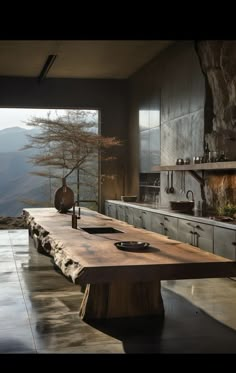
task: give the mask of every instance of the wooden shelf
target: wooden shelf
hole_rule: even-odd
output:
[[[152,185],[144,184],[140,184],[140,187],[145,188],[143,187],[150,188],[155,188],[159,189],[160,187],[161,186]]]
[[[206,163],[196,164],[180,165],[160,166],[153,166],[152,171],[183,171],[210,170],[221,170],[232,169],[236,169],[236,161],[229,161],[225,162]]]

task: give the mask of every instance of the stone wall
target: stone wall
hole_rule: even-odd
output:
[[[131,155],[130,160],[129,173],[128,194],[138,194],[139,154],[139,138],[138,134],[139,120],[139,111],[144,107],[150,107],[151,103],[156,102],[156,106],[160,105],[161,117],[161,165],[173,165],[179,157],[183,158],[187,157],[192,158],[197,155],[203,155],[204,133],[204,114],[205,92],[205,83],[193,42],[190,41],[186,42],[178,42],[164,51],[154,60],[140,71],[134,75],[130,81],[130,110],[129,133],[129,145]],[[166,194],[165,190],[166,184],[166,172],[161,172],[161,206],[168,206],[170,200],[174,200],[185,199],[185,195],[180,193],[181,185],[181,173],[177,172],[174,173],[174,180],[175,194]],[[192,189],[196,200],[201,200],[201,192],[199,183],[193,177],[186,173],[186,180],[185,190]]]
[[[200,41],[196,43],[196,50],[198,54],[201,67],[205,77],[207,87],[210,87],[206,91],[206,104],[205,111],[207,114],[205,118],[205,140],[209,145],[210,150],[219,152],[224,151],[228,160],[236,161],[236,63],[236,40],[217,40],[215,41]],[[231,172],[222,172],[215,175],[208,172],[206,183],[206,191],[208,204],[214,207],[228,202],[236,204],[236,174]]]

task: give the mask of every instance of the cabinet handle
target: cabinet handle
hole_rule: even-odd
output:
[[[164,223],[161,222],[160,225],[164,226]]]
[[[196,232],[194,232],[194,246],[197,246],[198,248],[198,240],[200,235]]]
[[[196,224],[195,228],[203,230],[201,226],[197,225]]]
[[[232,242],[232,245],[236,245],[236,242]]]
[[[164,217],[164,220],[169,221],[167,217]]]
[[[193,247],[194,245],[194,241],[193,243],[194,238],[193,231],[190,231],[191,235],[191,243],[190,243]]]
[[[191,223],[187,223],[187,225],[191,226],[193,229],[194,227]]]

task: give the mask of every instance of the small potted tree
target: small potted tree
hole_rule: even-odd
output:
[[[33,174],[50,178],[56,178],[60,177],[62,180],[62,186],[55,191],[54,201],[54,205],[58,211],[65,213],[74,205],[74,193],[72,189],[67,186],[67,178],[75,171],[79,170],[91,160],[99,155],[103,159],[112,159],[111,154],[108,155],[106,151],[112,147],[122,145],[121,141],[113,137],[99,136],[95,130],[95,121],[93,111],[88,115],[88,111],[78,110],[68,110],[64,116],[59,116],[55,119],[51,119],[49,114],[47,118],[32,117],[26,124],[39,130],[36,135],[29,135],[29,143],[22,148],[22,150],[33,149],[37,151],[30,157],[30,161],[35,165],[45,167],[48,169],[42,172],[35,171]],[[63,176],[58,174],[59,170],[63,170]]]

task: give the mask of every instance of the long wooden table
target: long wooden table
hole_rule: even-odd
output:
[[[49,253],[65,275],[71,277],[74,283],[87,286],[80,310],[80,316],[85,319],[141,316],[150,315],[164,315],[164,308],[161,293],[161,280],[203,278],[236,276],[236,262],[227,259],[204,251],[191,245],[172,240],[162,235],[132,226],[126,223],[103,215],[85,208],[81,208],[81,218],[78,222],[78,228],[73,230],[71,222],[72,218],[71,213],[61,214],[53,208],[32,208],[23,210],[23,214],[26,218],[30,232],[37,248],[42,248]],[[120,250],[113,244],[119,241],[140,241],[147,242],[151,245],[142,251],[131,252]],[[86,227],[114,227],[123,233],[89,234],[81,229]]]

